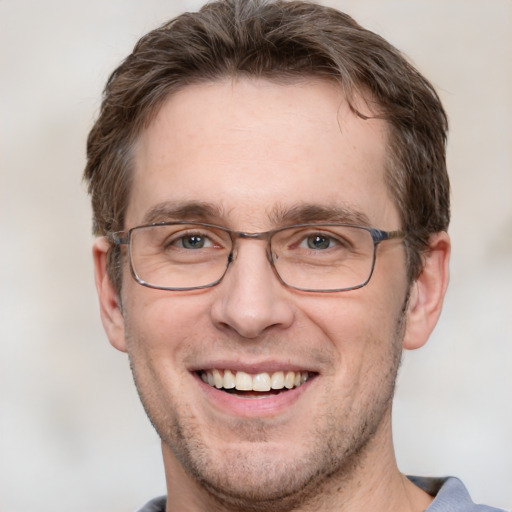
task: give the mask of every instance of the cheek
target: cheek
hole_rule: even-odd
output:
[[[380,294],[373,293],[370,284],[362,289],[349,292],[343,297],[331,296],[321,300],[317,299],[304,304],[302,310],[308,310],[308,319],[320,329],[328,342],[336,360],[332,367],[339,378],[349,375],[357,382],[357,375],[366,375],[379,367],[389,363],[389,357],[395,357],[396,351],[401,351],[402,331],[401,327],[404,293],[386,294],[385,301]]]
[[[132,358],[132,363],[135,357],[147,359],[147,364],[164,365],[166,361],[178,361],[184,358],[191,345],[205,338],[209,332],[206,321],[208,317],[204,293],[193,294],[189,292],[183,294],[153,289],[141,286],[132,279],[132,283],[127,284],[123,296],[124,316],[128,351]],[[179,365],[173,364],[175,372]]]
[[[136,285],[142,289],[125,294],[130,297],[126,302],[124,315],[127,351],[136,386],[145,409],[152,418],[167,418],[167,422],[171,421],[171,413],[179,403],[184,401],[185,390],[181,384],[190,377],[182,363],[195,329],[193,320],[186,314],[187,310],[183,306],[178,308],[169,297],[161,297],[159,291]]]
[[[323,296],[319,298],[305,298],[300,307],[309,320],[321,328],[324,332],[329,333],[332,342],[336,344],[336,340],[343,340],[347,342],[361,338],[368,338],[369,333],[373,333],[379,338],[390,332],[395,323],[403,301],[401,295],[384,293],[380,290],[373,291],[370,284],[358,290],[350,291],[339,295]]]

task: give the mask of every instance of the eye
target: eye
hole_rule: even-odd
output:
[[[177,246],[177,247],[190,250],[207,248],[213,246],[213,243],[209,237],[202,234],[186,234],[172,241],[171,245]]]
[[[326,236],[320,235],[312,235],[307,237],[306,242],[309,249],[328,249],[332,244],[332,240]]]
[[[303,247],[304,242],[308,249],[319,250],[327,249],[335,245],[335,243],[332,238],[321,234],[314,234],[306,237],[304,241],[299,245]]]

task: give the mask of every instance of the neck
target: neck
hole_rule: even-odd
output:
[[[299,506],[266,508],[267,511],[292,512],[359,512],[363,511],[380,512],[424,512],[433,498],[417,487],[398,471],[394,452],[391,431],[391,411],[388,412],[376,433],[352,463],[350,473],[329,475],[316,489],[314,493],[309,492]],[[242,507],[231,508],[209,493],[201,483],[188,474],[166,445],[162,445],[166,475],[168,498],[167,512],[178,510],[184,512],[238,512]],[[257,509],[249,502],[243,508],[248,511]]]

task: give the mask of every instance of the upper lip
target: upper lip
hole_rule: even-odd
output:
[[[252,362],[237,360],[210,360],[203,363],[196,364],[188,370],[192,372],[217,369],[228,370],[233,372],[242,371],[249,374],[270,373],[281,371],[304,371],[316,373],[319,371],[310,365],[299,364],[291,361],[285,361],[273,360]]]

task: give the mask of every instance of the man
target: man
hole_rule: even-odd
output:
[[[100,115],[89,136],[86,172],[94,213],[94,263],[103,324],[113,346],[128,353],[139,395],[150,419],[161,438],[168,494],[147,504],[142,511],[490,511],[489,507],[475,506],[459,480],[406,478],[396,467],[391,431],[391,410],[394,385],[402,350],[422,347],[437,322],[448,282],[449,238],[449,186],[445,162],[446,116],[433,88],[392,46],[339,11],[303,2],[228,0],[208,4],[197,14],[185,14],[143,37],[107,83]]]

